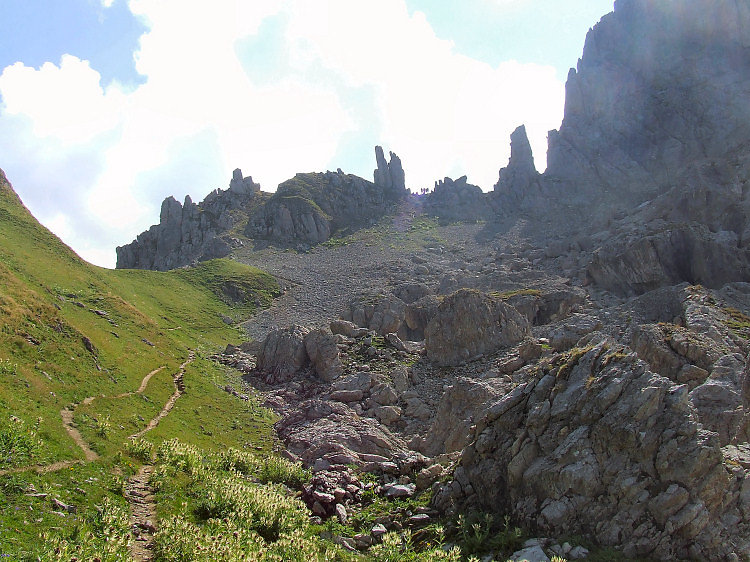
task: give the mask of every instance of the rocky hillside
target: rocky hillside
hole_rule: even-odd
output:
[[[637,294],[682,281],[718,287],[731,280],[750,280],[747,231],[750,216],[746,194],[750,170],[747,143],[750,138],[750,108],[746,93],[750,84],[750,10],[745,4],[727,0],[700,2],[618,0],[614,13],[607,15],[589,33],[577,69],[571,69],[566,86],[565,116],[559,131],[550,132],[547,171],[541,177],[534,173],[528,142],[520,129],[513,134],[511,162],[501,172],[493,196],[500,216],[511,222],[520,216],[531,220],[530,226],[573,252],[579,247],[599,246],[588,270],[590,280],[619,294]]]
[[[750,274],[748,185],[750,133],[750,8],[734,0],[617,0],[614,11],[589,32],[581,61],[568,77],[564,121],[550,136],[548,170],[538,174],[523,125],[511,135],[511,157],[490,194],[465,179],[439,181],[432,193],[407,197],[401,160],[376,148],[375,182],[338,172],[299,174],[266,195],[238,171],[228,192],[218,191],[199,205],[165,200],[161,223],[118,252],[118,266],[171,267],[206,258],[223,240],[235,261],[265,269],[277,279],[282,292],[270,307],[242,322],[248,341],[231,343],[213,359],[243,374],[225,393],[252,405],[254,397],[277,414],[275,429],[282,455],[301,467],[272,493],[295,503],[274,534],[245,533],[259,520],[239,496],[252,499],[259,476],[244,477],[257,463],[236,450],[212,459],[173,444],[159,448],[153,483],[165,514],[157,555],[167,560],[173,535],[184,559],[200,559],[206,548],[229,553],[252,548],[282,548],[287,540],[336,553],[380,559],[567,559],[750,560]],[[185,327],[166,323],[156,334],[166,339]],[[192,267],[166,275],[195,275]]]
[[[355,465],[378,474],[381,493],[411,496],[430,489],[434,513],[462,518],[472,511],[510,517],[538,535],[524,549],[541,560],[558,553],[576,559],[584,553],[556,543],[556,537],[576,535],[629,558],[745,560],[750,552],[750,382],[747,357],[750,350],[750,293],[747,244],[748,100],[750,10],[737,2],[622,0],[589,34],[581,61],[568,77],[565,118],[559,131],[551,132],[548,170],[538,174],[523,126],[512,134],[510,160],[490,195],[465,181],[445,179],[415,207],[404,203],[394,220],[343,238],[340,246],[287,257],[273,250],[236,252],[237,260],[264,264],[286,282],[286,294],[270,309],[245,325],[261,343],[228,353],[226,362],[245,366],[249,382],[267,393],[266,403],[282,416],[276,428],[288,451],[318,471],[309,504],[322,518],[365,509],[357,494],[336,499],[337,485]],[[385,525],[392,530],[417,524],[393,511]],[[483,555],[507,555],[486,546]]]
[[[382,148],[378,145],[375,150],[377,166],[374,172],[374,183],[342,172],[304,173],[282,183],[274,194],[261,192],[259,185],[236,168],[228,190],[215,189],[201,203],[195,204],[187,195],[183,206],[170,195],[162,203],[159,224],[142,233],[131,243],[117,248],[117,268],[167,270],[193,263],[227,256],[234,249],[254,240],[304,247],[324,242],[334,234],[372,224],[388,212],[407,195],[404,171],[399,157],[391,152],[390,161],[386,161]]]

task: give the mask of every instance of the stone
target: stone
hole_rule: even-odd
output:
[[[553,536],[576,534],[594,536],[602,546],[619,546],[628,557],[683,558],[696,555],[713,560],[731,552],[734,527],[724,523],[740,517],[739,502],[725,469],[718,435],[701,428],[685,387],[651,372],[625,348],[605,339],[596,344],[550,357],[550,373],[529,371],[523,382],[487,408],[476,423],[452,481],[442,486],[435,496],[435,506],[451,509],[488,509],[506,513]]]
[[[360,391],[364,396],[364,393],[369,391],[372,384],[373,379],[370,373],[360,371],[356,373],[342,377],[335,381],[331,387],[332,391]]]
[[[254,182],[253,181],[251,176],[243,177],[241,169],[238,168],[233,171],[233,175],[229,185],[229,192],[240,195],[251,195],[260,191],[260,185]]]
[[[234,223],[232,212],[250,204],[260,187],[250,177],[239,180],[242,171],[235,170],[229,190],[214,190],[199,204],[194,204],[189,196],[185,197],[184,205],[171,196],[163,201],[160,214],[160,222],[139,235],[132,243],[117,247],[117,268],[128,268],[166,270],[188,265],[194,262],[224,257],[241,244],[239,240],[231,238],[228,233]]]
[[[400,158],[392,152],[390,152],[390,162],[386,162],[383,150],[381,146],[375,146],[377,168],[374,172],[374,184],[383,188],[397,192],[405,190],[405,175]]]
[[[462,450],[468,444],[471,434],[471,427],[487,405],[504,396],[510,389],[508,384],[497,380],[489,381],[481,381],[465,378],[460,378],[444,392],[438,405],[434,420],[420,450],[430,457]]]
[[[411,497],[416,491],[416,486],[413,484],[387,484],[383,486],[383,490],[386,497],[391,498]]]
[[[402,410],[396,406],[378,406],[372,410],[373,415],[383,424],[387,426],[393,425],[396,422],[401,419]]]
[[[482,354],[492,353],[502,348],[516,344],[531,334],[528,322],[513,308],[503,302],[478,291],[463,289],[445,298],[440,304],[436,314],[425,329],[425,350],[428,358],[439,366],[454,366]]]
[[[335,506],[335,512],[339,523],[343,525],[347,525],[348,521],[348,514],[345,506],[338,502]]]
[[[526,208],[536,206],[543,206],[542,198],[544,194],[540,182],[541,177],[536,169],[531,148],[525,126],[521,125],[515,129],[511,135],[511,154],[507,167],[500,169],[498,182],[494,187],[495,206],[502,212],[507,212],[507,208]]]
[[[267,381],[273,383],[287,382],[305,367],[309,360],[305,345],[305,339],[308,334],[308,330],[300,326],[292,326],[285,329],[278,329],[270,332],[264,340],[262,348],[257,357],[257,369],[266,375]]]
[[[405,303],[390,293],[382,293],[353,299],[344,315],[344,319],[362,327],[366,328],[384,336],[390,333],[398,334],[404,321],[406,307]]]
[[[309,332],[304,339],[305,350],[312,363],[316,373],[323,381],[330,382],[338,378],[343,373],[343,366],[340,359],[337,342],[333,334],[325,330],[319,328]]]
[[[385,526],[379,523],[374,525],[373,526],[371,530],[371,535],[375,538],[377,539],[381,537],[385,534],[386,534],[387,530]]]
[[[572,560],[578,560],[587,558],[589,554],[589,550],[584,547],[580,546],[575,546],[567,553],[567,557]]]
[[[399,399],[398,395],[390,385],[382,384],[371,389],[371,397],[374,402],[380,405],[387,406],[397,404]]]
[[[436,182],[433,191],[428,194],[425,204],[425,211],[429,214],[436,216],[443,222],[470,221],[474,222],[488,218],[490,210],[487,204],[485,196],[480,187],[468,183],[467,176],[463,176],[454,181],[450,176]]]
[[[350,338],[358,338],[366,336],[369,331],[365,328],[359,328],[354,323],[344,320],[335,320],[330,322],[330,329],[333,334],[340,334]]]
[[[341,402],[357,402],[362,400],[364,395],[361,390],[337,390],[332,392],[330,398],[331,400],[335,400]]]
[[[534,545],[515,552],[511,556],[510,560],[514,562],[519,562],[523,561],[528,562],[550,562],[550,560],[539,545]]]
[[[389,333],[385,335],[385,340],[392,346],[396,349],[400,351],[407,351],[407,348],[402,340],[394,333]]]

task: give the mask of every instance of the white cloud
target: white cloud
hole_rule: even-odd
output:
[[[130,0],[129,7],[150,26],[136,54],[136,67],[147,81],[129,93],[115,85],[103,90],[99,74],[87,63],[69,55],[35,70],[19,63],[5,69],[0,78],[0,147],[6,172],[34,213],[88,259],[103,265],[114,266],[114,245],[125,243],[158,219],[159,204],[166,195],[201,197],[216,187],[226,187],[232,169],[239,166],[269,190],[296,172],[340,167],[369,178],[374,164],[371,151],[356,162],[333,162],[346,139],[382,144],[402,156],[410,186],[416,189],[446,175],[468,174],[470,180],[489,190],[509,155],[509,133],[519,124],[526,123],[539,167],[543,169],[546,131],[560,124],[563,90],[552,68],[508,62],[494,67],[455,53],[452,43],[437,38],[422,13],[409,14],[403,0],[383,0],[376,4],[350,0],[286,0],[255,2],[220,0],[210,3],[181,0]],[[238,41],[258,33],[264,19],[275,14],[283,17],[282,35],[273,39],[283,46],[284,62],[269,81],[247,74],[236,52]]]

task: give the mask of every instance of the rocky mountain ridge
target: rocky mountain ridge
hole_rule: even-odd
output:
[[[235,169],[228,190],[215,189],[201,203],[195,204],[187,195],[183,206],[170,195],[162,203],[159,224],[142,233],[131,243],[117,248],[117,268],[128,268],[166,270],[229,255],[233,249],[242,246],[244,237],[276,243],[309,246],[327,241],[333,233],[361,227],[379,219],[407,194],[404,171],[398,156],[391,152],[390,161],[386,161],[382,147],[375,148],[377,165],[373,182],[340,171],[335,172],[299,174],[279,185],[277,191],[272,194],[261,192],[260,187],[250,176],[244,178],[240,169]]]

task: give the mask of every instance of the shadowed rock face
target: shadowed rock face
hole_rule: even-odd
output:
[[[606,16],[590,31],[577,69],[570,71],[566,86],[565,116],[560,131],[550,135],[547,177],[564,183],[577,201],[594,196],[606,202],[635,205],[664,193],[693,174],[690,168],[705,161],[742,165],[741,177],[747,178],[747,152],[743,147],[750,135],[750,105],[745,94],[750,83],[750,10],[746,4],[728,0],[676,1],[618,0],[614,13]]]
[[[468,183],[466,175],[454,180],[448,177],[435,182],[434,190],[426,196],[425,211],[429,214],[436,216],[443,222],[465,221],[472,222],[489,218],[491,213],[487,203],[487,198],[480,187]]]
[[[559,131],[550,132],[548,166],[541,182],[508,179],[511,165],[504,169],[497,187],[499,205],[505,213],[516,206],[522,214],[540,219],[560,231],[598,233],[601,245],[587,271],[590,279],[608,290],[628,296],[683,281],[718,287],[729,281],[749,281],[750,204],[745,197],[750,178],[750,154],[746,148],[750,135],[750,103],[746,94],[750,85],[750,6],[728,0],[663,1],[619,0],[614,10],[589,32],[581,61],[568,75],[564,119]]]
[[[251,178],[238,179],[234,177],[232,181],[233,187],[225,191],[217,190],[208,195],[201,204],[195,204],[188,195],[182,205],[171,196],[165,199],[162,204],[159,224],[142,233],[131,243],[117,248],[117,268],[127,268],[165,270],[176,268],[193,262],[227,256],[239,242],[225,235],[234,223],[231,212],[248,204],[253,200],[256,190]]]
[[[377,167],[374,172],[374,184],[395,192],[401,192],[405,190],[405,175],[400,158],[392,152],[390,152],[390,161],[386,162],[383,150],[381,146],[376,146],[375,148]]]
[[[279,185],[276,193],[271,196],[265,204],[252,212],[245,233],[248,237],[287,242],[298,242],[313,245],[326,241],[336,230],[366,226],[380,218],[406,194],[405,190],[374,184],[356,176],[337,172],[298,174],[293,178]]]

